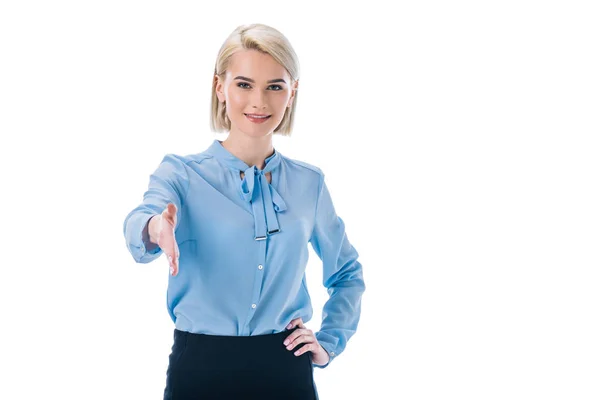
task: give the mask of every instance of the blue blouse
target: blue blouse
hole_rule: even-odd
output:
[[[177,206],[177,223],[175,235],[180,251],[178,275],[169,275],[166,299],[168,312],[177,329],[194,333],[231,336],[272,334],[284,331],[289,322],[300,316],[305,323],[311,320],[313,311],[305,277],[309,241],[323,264],[323,284],[330,295],[323,308],[321,328],[314,335],[330,356],[330,362],[317,368],[324,368],[344,350],[349,339],[356,331],[361,311],[361,298],[365,288],[362,267],[356,250],[348,240],[343,220],[337,215],[322,172],[318,167],[286,157],[276,150],[265,161],[264,170],[249,166],[226,149],[219,140],[215,140],[205,151],[187,156],[167,154],[150,177],[148,189],[144,194],[143,201],[126,216],[123,227],[127,248],[137,263],[150,263],[162,254],[162,249],[148,240],[147,223],[151,217],[162,212],[170,201]],[[267,181],[266,172],[271,172],[271,183]]]

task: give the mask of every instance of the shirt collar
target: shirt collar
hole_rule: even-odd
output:
[[[281,196],[271,184],[266,180],[265,174],[272,171],[281,164],[281,154],[274,148],[274,154],[265,159],[265,167],[261,170],[254,166],[250,167],[243,161],[233,154],[223,146],[221,141],[215,139],[213,143],[209,147],[207,152],[215,157],[226,166],[236,171],[236,176],[240,181],[238,189],[241,198],[252,206],[255,230],[254,237],[255,240],[266,240],[268,236],[275,234],[281,231],[276,213],[281,213],[287,209],[286,203]],[[240,170],[244,172],[244,178],[240,179],[239,174]]]
[[[215,139],[208,149],[208,152],[217,158],[226,166],[237,171],[246,171],[253,168],[233,154],[223,146],[221,141]],[[274,154],[265,159],[265,166],[262,170],[256,169],[264,174],[273,170],[281,163],[281,155],[274,147]]]

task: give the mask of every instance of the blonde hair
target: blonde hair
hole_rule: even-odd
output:
[[[239,51],[253,49],[271,55],[278,63],[284,67],[292,79],[292,90],[296,90],[293,85],[299,77],[299,64],[297,56],[290,43],[284,35],[274,28],[263,24],[256,23],[238,26],[224,42],[218,54],[213,75],[210,126],[214,132],[222,132],[231,130],[231,122],[227,116],[225,103],[220,102],[216,93],[217,82],[215,75],[219,76],[223,81],[232,55]],[[287,107],[282,121],[275,129],[273,133],[278,133],[285,136],[290,136],[292,131],[298,94],[297,90],[291,106]]]

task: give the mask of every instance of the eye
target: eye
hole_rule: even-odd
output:
[[[249,86],[248,83],[243,82],[239,82],[236,87],[245,88],[247,88],[239,85],[245,85]],[[274,91],[281,91],[283,88],[279,85],[271,85],[268,87],[275,87],[279,89],[277,90]]]

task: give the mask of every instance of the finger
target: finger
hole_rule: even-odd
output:
[[[164,208],[162,212],[163,214],[172,218],[174,218],[177,214],[177,206],[173,203],[168,203],[166,207]]]
[[[174,216],[167,211],[169,210],[165,210],[162,214],[162,218],[164,222],[170,224],[172,228],[175,224]]]
[[[295,326],[299,326],[301,328],[305,328],[304,324],[303,326],[302,318],[300,317],[291,321],[286,328],[287,329],[291,329]]]
[[[176,276],[178,273],[178,266],[174,265],[176,264],[171,264],[169,271],[172,276]]]
[[[284,342],[284,345],[286,345],[288,350],[290,350],[302,343],[309,343],[313,341],[312,335],[312,331],[302,329],[298,329],[288,336]]]
[[[168,216],[170,220],[175,221],[177,216],[177,208],[173,203],[169,203],[167,206],[166,211]]]
[[[176,276],[178,272],[178,258],[173,259],[173,257],[169,254],[168,253],[167,257],[169,261],[170,269],[170,273],[172,276]]]
[[[179,266],[179,257],[180,255],[178,246],[175,237],[173,237],[175,251],[174,252],[175,257],[174,264],[174,276],[178,274]]]
[[[303,354],[308,351],[312,351],[315,348],[313,344],[312,343],[302,346],[301,348],[294,352],[294,355],[299,356]]]
[[[165,209],[165,210],[168,214],[172,215],[176,214],[177,210],[177,206],[173,203],[168,203]]]
[[[298,336],[302,334],[301,330],[299,329],[297,329],[285,338],[283,344],[286,346],[290,345]]]

